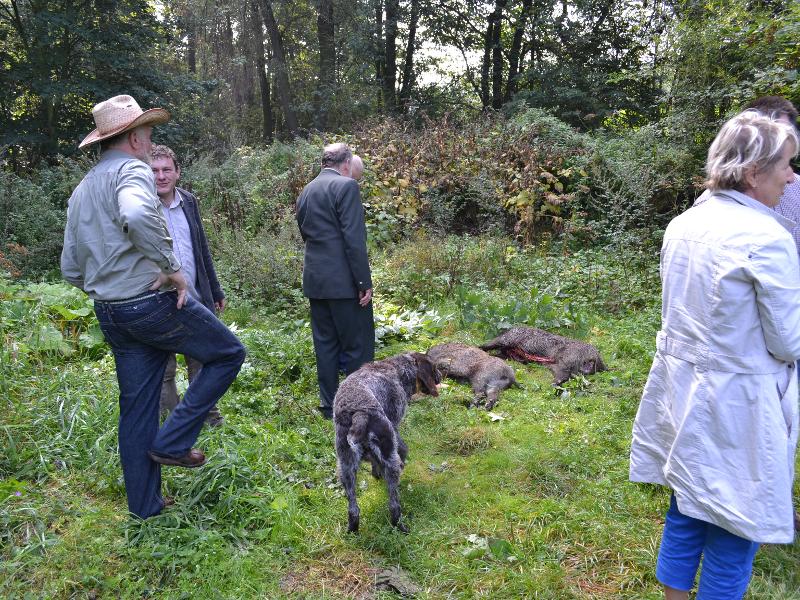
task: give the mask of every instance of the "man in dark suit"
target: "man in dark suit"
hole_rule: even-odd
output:
[[[151,167],[155,180],[157,193],[161,202],[161,210],[168,228],[175,252],[183,266],[187,280],[187,292],[217,315],[225,309],[225,296],[217,277],[200,214],[197,198],[190,192],[176,186],[182,172],[173,149],[163,145],[153,145]],[[160,409],[163,415],[175,409],[180,400],[176,383],[177,362],[175,354],[171,354],[167,363],[161,391]],[[188,355],[184,355],[189,383],[194,380],[202,368],[202,363]],[[222,425],[223,417],[215,405],[206,416],[206,423],[212,426]]]
[[[346,374],[350,374],[364,364],[374,359],[374,327],[372,307],[372,282],[367,254],[364,212],[357,182],[351,177],[352,153],[346,144],[338,143],[325,146],[322,158],[322,169],[318,176],[304,188],[297,201],[297,220],[305,246],[303,277],[303,292],[310,302],[312,331],[320,390],[320,413],[327,419],[331,419],[333,400],[338,387],[340,360]]]

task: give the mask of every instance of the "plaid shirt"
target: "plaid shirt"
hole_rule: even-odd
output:
[[[798,254],[800,254],[800,175],[795,174],[795,182],[787,184],[782,195],[779,204],[775,207],[775,211],[797,223],[791,232],[798,250]]]

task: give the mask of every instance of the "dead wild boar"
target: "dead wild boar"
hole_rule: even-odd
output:
[[[588,343],[554,334],[540,329],[522,326],[509,329],[490,341],[480,346],[485,351],[495,351],[504,358],[510,358],[524,363],[535,362],[546,365],[554,375],[554,385],[561,385],[572,376],[578,374],[586,375],[607,369],[597,349]]]
[[[474,398],[472,405],[484,404],[487,410],[491,410],[498,401],[499,393],[503,390],[517,384],[513,369],[501,359],[490,355],[479,348],[460,343],[453,342],[436,345],[428,350],[427,355],[432,360],[443,376],[462,381],[469,381],[474,393]]]

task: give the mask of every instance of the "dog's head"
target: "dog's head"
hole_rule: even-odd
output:
[[[438,396],[437,384],[441,381],[440,375],[435,365],[427,355],[415,352],[411,354],[417,366],[417,389],[432,396]]]

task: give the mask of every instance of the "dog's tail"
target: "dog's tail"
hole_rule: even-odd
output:
[[[384,415],[372,414],[365,412],[356,412],[352,418],[351,426],[347,435],[348,444],[360,457],[362,448],[368,447],[371,454],[383,464],[388,464],[392,462],[392,458],[396,450],[395,433],[391,423]]]
[[[365,412],[356,412],[352,417],[351,425],[347,435],[347,440],[350,447],[360,456],[362,446],[367,440],[369,425],[369,414]]]

